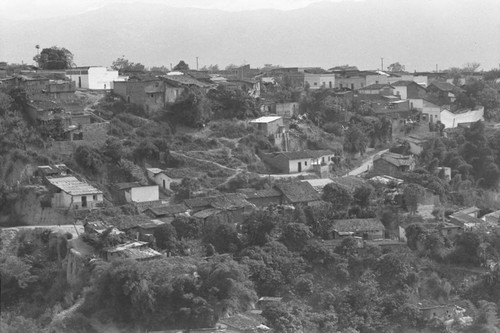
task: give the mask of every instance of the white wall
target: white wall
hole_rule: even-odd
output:
[[[57,208],[64,208],[87,209],[91,209],[96,208],[96,205],[103,202],[103,194],[92,194],[84,195],[87,200],[87,206],[82,208],[82,195],[78,195],[72,196],[65,192],[61,191],[62,192],[54,194],[52,201],[52,207]],[[95,195],[95,200],[93,199]]]
[[[395,86],[394,89],[394,95],[399,95],[401,99],[407,99],[407,87],[405,86]]]
[[[118,71],[109,71],[104,67],[90,67],[88,71],[89,71],[89,84],[88,89],[103,90],[105,89],[108,90],[112,89],[112,81],[118,81],[123,80],[123,77],[119,77]]]
[[[410,108],[414,108],[420,111],[424,110],[423,109],[424,101],[423,99],[409,99],[410,103]]]
[[[300,161],[301,165],[301,172],[309,171],[313,170],[313,166],[312,159],[303,159],[301,160],[290,160],[289,163],[289,173],[298,173],[298,164]],[[307,163],[307,165],[304,164]]]
[[[127,201],[140,202],[156,201],[159,200],[159,185],[152,185],[150,186],[145,186],[132,188],[126,191],[125,194]]]
[[[307,72],[304,76],[304,83],[308,83],[311,89],[313,90],[323,88],[329,89],[330,87],[330,81],[331,83],[331,88],[335,88],[335,74],[309,74]]]
[[[484,107],[481,107],[480,109],[468,111],[466,112],[455,114],[447,110],[441,110],[441,121],[445,126],[445,128],[453,128],[457,127],[461,123],[470,123],[475,122],[480,120],[484,120]]]

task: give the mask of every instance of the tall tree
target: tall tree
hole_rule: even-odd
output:
[[[188,64],[186,64],[182,59],[173,69],[173,70],[178,71],[185,72],[183,71],[188,71],[190,69]]]
[[[36,55],[33,60],[37,62],[39,67],[43,69],[66,69],[74,66],[73,55],[70,51],[63,47],[54,46],[50,48],[44,48],[41,53]]]
[[[400,64],[399,62],[398,62],[390,64],[387,68],[387,70],[391,72],[400,72],[405,71],[405,66]]]

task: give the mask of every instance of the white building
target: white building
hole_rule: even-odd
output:
[[[103,195],[101,191],[88,184],[83,182],[72,176],[66,177],[47,178],[47,181],[53,186],[54,194],[51,202],[53,208],[91,209],[97,208],[97,205],[103,203]]]
[[[115,184],[114,187],[119,191],[123,193],[126,202],[142,202],[159,201],[159,185],[146,185],[144,186],[136,182],[132,183],[123,183]]]
[[[333,73],[325,73],[319,74],[305,73],[304,76],[304,84],[308,84],[309,85],[309,89],[313,90],[322,88],[331,89],[335,88],[335,74]]]
[[[164,189],[168,189],[171,190],[170,185],[175,182],[179,183],[183,180],[182,179],[174,178],[170,177],[164,170],[157,168],[146,168],[148,178],[154,182],[159,186]]]
[[[440,118],[441,123],[445,125],[445,128],[454,128],[461,124],[468,124],[479,121],[479,120],[484,121],[484,107],[480,107],[474,110],[470,110],[454,113],[445,109],[441,111]]]
[[[104,90],[109,90],[113,89],[113,81],[127,81],[128,77],[119,75],[118,71],[114,70],[109,70],[105,67],[89,66],[85,67],[79,67],[71,68],[66,70],[66,74],[70,79],[71,81],[75,82],[77,89]]]

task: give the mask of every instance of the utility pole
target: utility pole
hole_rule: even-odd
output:
[[[438,71],[438,64],[436,64],[436,74]]]
[[[381,57],[381,71],[384,71],[383,59],[385,58]]]
[[[196,57],[196,69],[198,72],[198,57]]]

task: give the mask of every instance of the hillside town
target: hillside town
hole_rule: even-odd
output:
[[[483,70],[477,62],[441,71],[409,72],[399,62],[371,69],[333,63],[331,68],[234,65],[221,69],[215,65],[192,68],[182,59],[175,66],[150,68],[121,57],[108,66],[75,66],[72,53],[63,47],[38,48],[32,65],[0,62],[0,252],[2,332],[363,332],[499,332],[500,275],[500,69]]]

